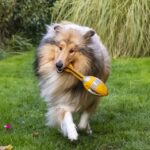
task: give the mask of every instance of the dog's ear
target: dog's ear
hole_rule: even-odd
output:
[[[96,31],[91,30],[87,31],[84,35],[84,39],[88,41],[88,39],[89,41],[91,37],[94,36],[95,32]]]
[[[55,25],[54,28],[55,32],[58,33],[62,30],[62,27],[59,25]]]
[[[49,29],[50,31],[50,26],[46,24],[45,26],[48,33]]]

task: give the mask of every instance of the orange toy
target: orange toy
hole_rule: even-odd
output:
[[[104,96],[108,95],[108,90],[104,83],[99,79],[93,76],[85,76],[73,68],[73,67],[71,64],[69,65],[65,68],[65,71],[70,73],[80,80],[81,82],[82,80],[83,85],[87,91],[88,90],[91,93],[98,96]]]

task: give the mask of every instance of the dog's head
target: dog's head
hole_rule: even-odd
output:
[[[92,30],[87,31],[85,34],[82,34],[77,30],[69,28],[70,29],[64,27],[60,25],[56,25],[55,27],[54,25],[55,36],[54,38],[56,46],[58,47],[55,53],[55,62],[56,68],[58,72],[62,72],[65,67],[70,63],[73,62],[76,55],[76,53],[80,52],[80,48],[81,49],[89,42],[91,38],[91,37],[96,33]]]

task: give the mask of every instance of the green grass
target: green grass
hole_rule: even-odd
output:
[[[150,99],[150,58],[131,59],[124,58],[120,59],[116,59],[112,61],[112,72],[107,85],[109,88],[110,94],[102,100],[95,114],[91,120],[91,125],[93,129],[93,135],[80,134],[79,140],[76,142],[71,142],[62,136],[57,130],[49,128],[45,125],[45,119],[44,115],[46,111],[46,106],[40,97],[36,79],[33,74],[32,67],[33,57],[33,53],[29,52],[18,56],[11,57],[4,60],[0,61],[0,145],[12,144],[15,150],[73,150],[71,149],[79,150],[150,150]],[[10,123],[12,126],[12,130],[7,130],[3,127],[6,123]],[[39,135],[33,137],[33,132],[38,132]]]

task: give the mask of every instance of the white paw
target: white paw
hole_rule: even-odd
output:
[[[77,133],[75,124],[71,124],[67,127],[67,131],[68,137],[71,141],[79,139],[78,138],[78,133]]]
[[[79,123],[78,128],[80,131],[84,131],[88,134],[92,134],[92,131],[90,126],[88,122],[88,124],[83,124]]]
[[[91,135],[93,133],[92,130],[87,128],[86,131],[87,134]]]

